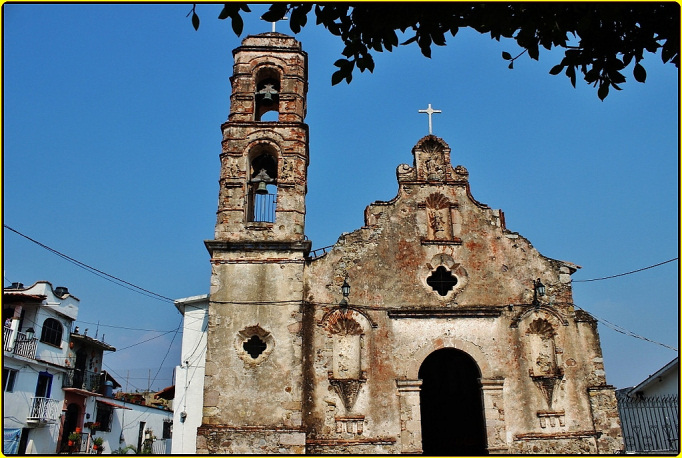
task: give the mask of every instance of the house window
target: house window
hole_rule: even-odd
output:
[[[172,424],[173,426],[172,420],[164,420],[163,425],[162,439],[171,439],[172,437]]]
[[[61,347],[63,328],[61,323],[55,319],[51,318],[47,318],[43,324],[41,336],[40,341],[46,343],[60,347]]]
[[[18,371],[13,369],[3,368],[2,378],[3,388],[3,392],[13,392],[15,382]]]
[[[97,429],[100,431],[106,431],[110,433],[113,414],[113,407],[109,405],[105,404],[101,402],[97,402],[96,423],[99,423],[99,427]]]

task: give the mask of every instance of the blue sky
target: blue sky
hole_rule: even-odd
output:
[[[508,228],[528,238],[542,254],[583,266],[572,278],[584,280],[628,272],[678,257],[678,99],[678,69],[646,54],[647,83],[636,83],[627,69],[628,83],[601,103],[595,89],[580,82],[575,90],[566,77],[547,74],[561,54],[542,50],[539,63],[522,56],[510,71],[500,53],[519,53],[512,41],[499,42],[465,29],[426,59],[414,45],[375,55],[376,71],[355,74],[351,84],[330,85],[331,75],[343,46],[311,20],[298,36],[309,56],[308,123],[310,127],[310,157],[306,233],[316,248],[334,244],[340,234],[362,227],[364,207],[375,200],[389,200],[397,194],[395,167],[412,161],[411,149],[428,131],[427,115],[417,113],[430,103],[443,112],[433,116],[434,133],[451,145],[453,163],[469,169],[472,194],[477,200],[504,211]],[[228,22],[217,20],[221,5],[199,5],[200,31],[192,29],[186,4],[105,5],[5,4],[3,8],[3,223],[79,261],[164,296],[178,298],[208,293],[210,273],[209,256],[202,242],[213,237],[219,178],[220,126],[228,116],[233,50],[244,36],[271,30],[258,13],[247,15],[243,37],[235,37]],[[69,288],[81,301],[78,326],[100,336],[120,350],[105,357],[105,365],[131,390],[169,386],[173,368],[179,361],[180,315],[172,304],[143,296],[94,276],[4,228],[3,235],[3,284],[44,280]],[[678,348],[678,263],[673,263],[611,280],[574,283],[575,304],[601,318],[654,341]],[[619,387],[632,386],[677,356],[677,352],[600,326],[608,382]],[[280,23],[277,31],[291,33],[287,25]]]

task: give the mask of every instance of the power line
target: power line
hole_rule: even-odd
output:
[[[137,328],[120,326],[110,325],[99,323],[90,322],[81,320],[77,320],[74,322],[96,325],[103,327],[107,327],[112,328],[129,330],[138,331],[152,332],[167,333],[175,331],[173,330],[168,331],[164,330],[157,330],[153,329]]]
[[[624,328],[623,327],[598,317],[592,313],[585,310],[578,306],[574,304],[578,308],[584,311],[601,323],[613,330],[622,334],[652,343],[656,344],[663,347],[677,352],[679,350],[676,348],[651,339],[645,337],[637,334]]]
[[[153,292],[95,268],[89,265],[77,260],[30,237],[12,228],[5,224],[3,224],[4,227],[11,231],[66,260],[87,271],[106,280],[125,288],[151,298],[165,302],[174,303],[174,300],[170,298]]]
[[[154,383],[156,380],[156,378],[160,372],[166,359],[168,356],[172,347],[174,341],[180,329],[182,328],[183,324],[183,320],[182,317],[178,326],[175,330],[175,333],[166,353],[160,364],[159,368],[156,373],[151,383]]]
[[[676,257],[669,260],[636,270],[628,272],[610,276],[598,278],[582,280],[572,280],[572,283],[581,282],[588,282],[604,280],[623,276],[628,275],[639,272],[656,267],[666,264],[679,259],[680,258]]]
[[[142,341],[117,350],[117,352],[131,348],[161,337],[165,335],[169,334],[173,332],[178,332],[178,328],[174,330],[168,331],[148,339]]]

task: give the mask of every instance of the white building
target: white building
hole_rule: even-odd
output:
[[[142,405],[119,398],[114,399],[106,398],[94,398],[92,402],[92,408],[98,415],[93,419],[100,424],[100,428],[90,436],[103,438],[104,453],[108,454],[114,452],[125,453],[131,448],[144,455],[171,453],[171,441],[173,412],[151,405]],[[106,426],[102,423],[102,419],[106,419]],[[83,431],[88,432],[87,425]]]
[[[635,386],[617,391],[618,406],[627,453],[650,454],[678,454],[680,449],[679,444],[679,358],[677,357]]]
[[[25,289],[19,282],[3,290],[3,425],[5,440],[5,453],[50,454],[58,452],[63,420],[62,411],[65,395],[61,385],[69,378],[70,370],[69,345],[70,331],[78,313],[79,299],[69,294],[68,289],[63,287],[53,288],[49,282],[41,281]]]
[[[196,432],[202,421],[203,397],[206,349],[206,333],[208,325],[208,295],[201,295],[175,300],[175,306],[184,315],[183,328],[183,336],[181,354],[181,365],[175,368],[175,388],[172,447],[172,454],[196,454]]]
[[[93,438],[103,438],[104,454],[130,446],[141,451],[147,450],[156,454],[170,454],[170,440],[172,428],[172,412],[155,406],[141,405],[114,399],[113,390],[120,386],[112,376],[102,369],[104,351],[116,351],[113,346],[87,335],[87,330],[71,329],[78,315],[79,300],[63,287],[53,288],[49,282],[40,281],[27,288],[18,282],[3,290],[3,437],[3,450],[5,454],[41,454],[93,452]],[[73,433],[80,434],[80,440],[70,445],[69,436]]]

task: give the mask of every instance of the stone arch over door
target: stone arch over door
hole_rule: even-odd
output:
[[[444,348],[452,348],[460,350],[466,353],[473,358],[481,373],[481,379],[490,379],[495,378],[485,356],[479,347],[469,342],[453,338],[444,337],[436,340],[428,345],[426,345],[416,352],[411,359],[412,363],[408,369],[407,378],[414,380],[418,379],[418,373],[423,362],[429,355],[437,350]]]
[[[420,407],[422,438],[422,452],[427,455],[449,455],[454,456],[487,454],[487,440],[483,398],[480,380],[481,373],[474,359],[463,351],[453,348],[442,348],[430,354],[420,366],[419,378],[422,382],[420,397]]]
[[[422,453],[421,423],[420,408],[420,394],[422,382],[419,377],[419,371],[424,360],[431,354],[438,350],[448,348],[460,350],[471,357],[480,371],[480,385],[482,393],[484,417],[487,430],[487,453],[506,453],[508,449],[504,411],[505,407],[503,392],[504,384],[504,379],[501,375],[494,373],[483,352],[477,345],[458,339],[444,336],[433,340],[409,356],[410,363],[405,374],[396,380],[400,405],[400,411],[401,423],[407,427],[401,432],[401,443],[402,453],[415,454]]]

